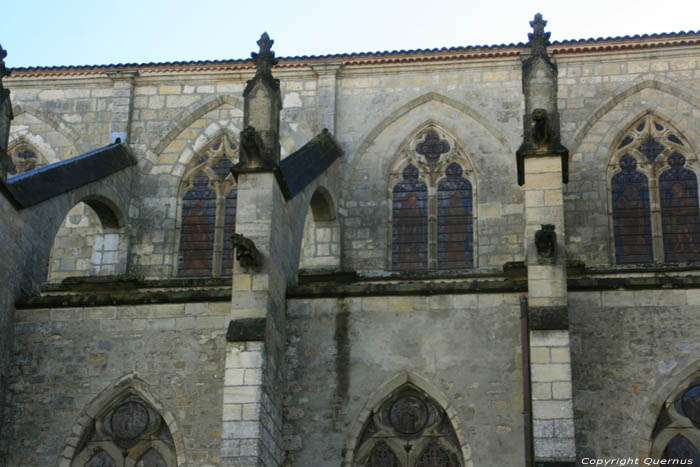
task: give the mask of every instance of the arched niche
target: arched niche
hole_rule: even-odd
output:
[[[66,215],[55,236],[51,250],[47,280],[51,282],[59,281],[69,277],[116,275],[125,273],[127,268],[128,238],[124,216],[115,204],[104,196],[89,196],[74,205]]]
[[[305,222],[300,252],[299,267],[304,270],[313,270],[335,268],[340,267],[340,228],[337,220],[335,203],[331,194],[325,187],[321,186],[316,189],[311,198]]]

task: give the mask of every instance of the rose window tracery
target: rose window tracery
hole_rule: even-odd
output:
[[[410,384],[406,384],[386,399],[375,409],[363,428],[355,453],[355,461],[353,465],[365,467],[462,467],[463,463],[456,434],[444,410],[431,398]]]

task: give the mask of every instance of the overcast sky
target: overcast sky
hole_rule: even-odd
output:
[[[554,40],[700,30],[700,0],[603,0],[489,1],[405,0],[400,2],[376,0],[314,1],[307,0],[287,1],[258,0],[252,1],[200,1],[198,6],[191,0],[6,0],[0,7],[0,43],[9,52],[5,62],[9,67],[104,64],[248,58],[262,32],[266,30],[275,41],[274,49],[278,56],[308,55],[526,42],[530,21],[536,12],[542,12]]]

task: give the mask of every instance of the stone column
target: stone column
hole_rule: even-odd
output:
[[[310,66],[317,74],[317,122],[318,126],[315,133],[321,132],[326,127],[333,135],[335,131],[336,107],[336,77],[339,69],[344,65],[340,62],[336,63],[324,63]]]
[[[282,436],[282,390],[284,383],[284,349],[286,292],[287,284],[293,275],[288,238],[292,218],[285,213],[285,200],[277,178],[279,171],[279,114],[281,107],[279,82],[271,76],[271,67],[277,62],[271,49],[273,42],[264,33],[259,42],[260,54],[252,53],[257,69],[255,77],[249,81],[244,93],[244,129],[241,133],[241,160],[232,170],[238,181],[238,205],[234,243],[237,260],[234,265],[233,276],[231,321],[227,335],[228,345],[226,362],[223,413],[221,466],[280,466],[283,461]]]
[[[523,57],[523,90],[525,98],[524,141],[517,153],[518,181],[523,188],[525,207],[525,245],[527,258],[532,394],[535,462],[537,466],[558,465],[575,465],[575,450],[568,322],[563,184],[568,181],[568,150],[560,144],[559,117],[557,107],[557,67],[546,51],[549,34],[544,32],[545,22],[538,13],[530,24],[534,30],[530,35],[531,53]]]
[[[7,53],[0,44],[0,182],[4,183],[7,179],[7,174],[9,167],[10,159],[7,151],[9,142],[10,124],[13,116],[9,90],[4,88],[2,81],[3,77],[10,75],[11,71],[5,67],[4,59],[7,55]]]
[[[125,70],[123,71],[107,72],[107,76],[113,80],[112,109],[112,119],[110,127],[110,135],[109,144],[114,143],[118,137],[122,143],[128,144],[130,137],[130,129],[133,100],[133,95],[134,81],[139,72],[132,70]]]

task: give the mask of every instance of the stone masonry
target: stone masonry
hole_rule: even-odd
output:
[[[700,268],[697,261],[673,262],[670,250],[700,260],[700,159],[700,33],[690,32],[550,43],[543,18],[537,15],[527,44],[309,57],[276,57],[266,33],[250,60],[105,66],[0,69],[0,465],[13,467],[117,465],[298,467],[456,465],[462,467],[523,466],[529,451],[535,455],[528,467],[577,465],[595,459],[700,457],[699,359]],[[307,164],[292,195],[284,170],[313,140],[337,143],[326,170]],[[129,164],[107,159],[90,174],[80,170],[44,184],[49,195],[29,204],[21,189],[37,177],[60,173],[67,163],[88,163],[95,154],[121,154]],[[424,266],[401,271],[394,266],[395,219],[404,219],[401,242]],[[202,277],[179,275],[181,232],[192,245]],[[4,178],[3,166],[28,149],[44,167]],[[626,264],[630,235],[653,260]],[[519,317],[522,297],[527,301],[530,348],[523,348]],[[441,256],[456,257],[470,253],[470,269],[446,268]],[[430,134],[439,135],[430,150],[417,150]],[[530,366],[523,368],[523,352],[529,352]],[[522,415],[531,402],[532,419]]]

